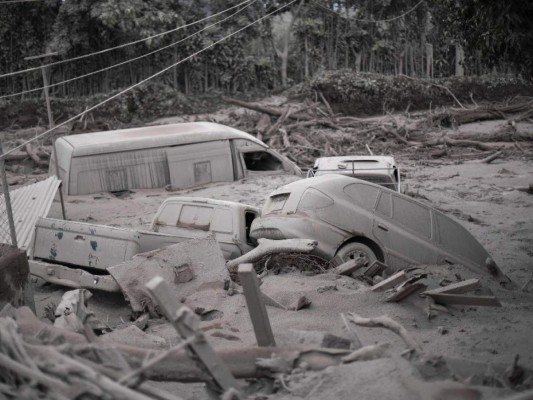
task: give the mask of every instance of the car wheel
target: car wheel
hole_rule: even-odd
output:
[[[366,258],[368,262],[368,266],[378,259],[377,258],[373,251],[367,246],[361,243],[353,242],[345,245],[339,249],[336,256],[341,263],[347,262],[347,261],[361,257]]]

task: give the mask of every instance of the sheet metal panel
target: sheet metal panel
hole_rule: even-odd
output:
[[[35,225],[38,219],[47,215],[61,181],[54,176],[52,176],[47,179],[37,183],[25,186],[21,188],[9,191],[12,205],[18,247],[25,250],[29,248],[33,234]],[[9,229],[2,229],[0,232],[0,239],[2,243],[12,243],[9,234]],[[6,216],[5,202],[2,201],[0,205],[0,213]]]
[[[129,189],[160,188],[170,183],[169,173],[166,152],[166,148],[157,148],[106,154],[104,154],[73,158],[70,174],[70,183],[68,191],[68,195],[80,195],[101,192],[125,190]]]

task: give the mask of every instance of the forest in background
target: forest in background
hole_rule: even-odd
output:
[[[72,98],[109,93],[136,83],[164,68],[202,49],[229,34],[272,12],[271,16],[184,62],[154,80],[166,89],[192,95],[206,93],[224,93],[270,91],[295,85],[331,71],[346,70],[423,78],[440,78],[465,75],[476,76],[492,73],[505,74],[529,80],[533,69],[533,28],[533,3],[527,1],[471,0],[298,0],[278,12],[276,10],[290,1],[251,0],[213,18],[150,40],[141,39],[211,16],[243,2],[238,0],[66,0],[45,0],[32,2],[0,4],[0,75],[103,50],[133,41],[141,41],[136,44],[75,61],[51,66],[48,70],[51,96],[55,98]],[[41,88],[43,84],[41,70],[0,78],[0,96]],[[4,101],[38,98],[43,92],[36,90],[22,96],[4,97]],[[28,60],[24,58],[47,53],[58,53],[44,59]],[[94,72],[120,63],[124,64],[99,73]],[[74,79],[87,73],[86,78]]]

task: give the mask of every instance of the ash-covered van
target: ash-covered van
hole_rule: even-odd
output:
[[[251,135],[236,129],[215,123],[203,122],[193,122],[89,133],[62,137],[57,140],[50,164],[50,174],[56,174],[56,156],[59,169],[58,177],[63,181],[63,191],[68,195],[81,195],[106,191],[111,192],[132,189],[157,188],[169,187],[173,189],[182,189],[212,182],[234,181],[255,174],[291,174],[302,175],[298,166]]]

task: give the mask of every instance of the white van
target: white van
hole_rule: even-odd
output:
[[[57,139],[50,163],[50,174],[56,175],[56,157],[59,170],[58,176],[63,182],[63,192],[68,195],[80,195],[107,191],[111,192],[131,189],[158,188],[169,186],[173,189],[181,189],[212,182],[234,181],[255,174],[274,174],[287,173],[301,175],[301,169],[290,160],[268,147],[265,143],[242,131],[219,124],[206,122],[193,122],[89,133],[62,137]]]

